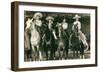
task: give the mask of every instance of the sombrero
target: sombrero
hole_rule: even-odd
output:
[[[52,20],[53,22],[54,18],[52,16],[48,16],[46,19],[48,22],[48,20]]]
[[[41,14],[43,13],[38,13],[40,12],[36,13],[35,13],[33,17],[35,19],[38,15],[41,19],[43,15]]]
[[[80,17],[77,13],[73,18],[74,19],[81,18],[81,15]]]

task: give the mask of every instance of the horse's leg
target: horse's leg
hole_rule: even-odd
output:
[[[60,58],[62,61],[64,54],[64,50],[63,52],[64,47],[60,47],[59,50],[60,54]]]
[[[53,50],[53,59],[55,60],[56,59],[55,55],[56,49],[56,45],[53,45],[55,46],[51,48],[55,48]]]
[[[80,53],[80,59],[84,59],[85,58],[84,51],[85,50],[81,50]],[[82,47],[82,49],[83,49],[83,48]]]
[[[39,45],[35,46],[37,47],[37,51],[39,55],[39,59],[41,62],[42,58],[42,53],[39,47]]]
[[[32,60],[36,60],[36,51],[34,45],[32,45]]]
[[[80,54],[79,58],[82,59],[82,46],[80,49]]]
[[[29,60],[30,62],[32,58],[31,55],[31,53],[32,55],[31,48],[28,53],[29,55],[28,54]]]
[[[62,57],[62,55],[61,51],[62,53],[61,48],[59,45],[59,59],[62,59],[61,55]]]
[[[61,55],[60,52],[60,47],[59,45],[57,49],[58,58],[59,60]]]
[[[46,48],[47,50],[47,57],[49,61],[51,58],[51,53],[52,55],[51,51],[51,47],[50,44],[46,46],[48,47]]]
[[[71,48],[68,50],[68,57],[69,59],[73,57],[73,52]]]
[[[50,59],[49,58],[48,55],[48,51],[49,47],[50,46],[46,45],[45,50],[46,60]]]
[[[80,55],[80,59],[82,59],[82,55]]]
[[[51,60],[55,59],[53,58],[54,52],[53,48],[54,49],[50,44],[50,60]]]
[[[67,46],[65,48],[65,59],[69,58],[68,57],[69,50]]]
[[[29,52],[29,48],[27,51],[27,61],[30,61]]]
[[[65,59],[65,47],[62,47],[63,51],[62,49],[62,59]]]
[[[28,48],[25,52],[26,57],[26,61],[30,61],[30,50]]]
[[[24,61],[27,61],[27,50],[25,48],[24,53]]]
[[[80,59],[84,59],[86,57],[84,55],[80,55]]]
[[[76,57],[77,59],[79,55],[79,51],[77,49],[76,53]]]
[[[76,56],[76,52],[77,51],[73,50],[73,60]]]
[[[78,50],[75,50],[75,58],[79,57],[78,56]]]
[[[60,58],[62,61],[62,51],[63,51],[61,46],[59,48]]]

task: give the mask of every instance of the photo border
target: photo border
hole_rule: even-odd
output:
[[[97,66],[97,7],[95,6],[89,6],[75,5],[60,4],[56,4],[44,3],[38,3],[28,2],[24,2],[14,1],[16,2],[12,2],[11,5],[11,70],[16,71],[20,71],[35,70],[40,70],[53,69],[68,68],[83,67],[88,67]],[[29,5],[42,6],[46,6],[50,7],[48,6],[53,7],[60,7],[67,8],[65,7],[72,8],[77,8],[90,9],[94,9],[95,11],[95,64],[88,64],[82,65],[78,65],[66,66],[68,65],[61,66],[43,67],[28,68],[19,68],[18,64],[19,66],[18,58],[19,60],[18,56],[19,54],[18,50],[19,52],[18,48],[19,44],[18,46],[19,39],[18,41],[19,37],[18,39],[19,34],[18,30],[19,28],[17,27],[19,27],[18,23],[19,21],[18,20],[19,16],[18,11],[19,13],[19,5]]]

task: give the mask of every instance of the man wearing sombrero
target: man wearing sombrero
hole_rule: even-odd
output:
[[[74,22],[72,28],[73,31],[76,29],[74,28],[77,24],[78,30],[81,30],[81,22],[78,20],[82,17],[76,14],[76,15],[72,18],[76,20]]]
[[[42,25],[42,20],[41,22],[42,15],[43,14],[38,12],[33,15],[34,22],[37,26],[41,27]]]
[[[72,30],[73,32],[77,32],[78,31],[79,35],[78,35],[80,39],[85,46],[87,46],[86,50],[88,50],[88,44],[87,43],[85,34],[81,31],[81,22],[78,20],[82,17],[77,14],[72,18],[76,20],[73,22]],[[76,29],[77,26],[78,30]]]
[[[42,34],[41,28],[42,30],[41,26],[42,28],[42,22],[41,17],[42,19],[42,13],[38,12],[36,12],[35,14],[34,12],[33,18],[30,29],[31,29],[31,38],[30,38],[32,50],[33,50],[33,54],[36,56],[33,56],[35,61],[37,57],[36,54],[36,50],[39,55],[39,60],[42,60],[42,56],[43,58],[42,54],[41,49],[40,47],[42,42],[41,43],[42,37],[41,39],[42,35],[41,32]],[[35,48],[36,48],[36,49],[35,50]]]
[[[53,27],[54,27],[54,21],[53,23],[54,19],[52,16],[48,16],[47,18],[46,16],[46,22],[47,20],[46,27],[46,32],[45,30],[46,40],[45,38],[46,42],[46,51],[47,61],[48,59],[53,60],[54,59],[54,55],[55,51],[54,52],[55,47],[54,49],[55,45],[54,46],[55,42],[55,39],[57,39],[57,37],[55,33],[55,31]],[[50,56],[48,53],[50,50]]]

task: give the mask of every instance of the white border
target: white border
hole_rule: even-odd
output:
[[[18,60],[19,66],[18,64],[19,68],[28,68],[41,67],[56,66],[70,65],[68,66],[72,65],[76,65],[91,64],[95,64],[95,10],[91,9],[86,9],[72,8],[67,8],[67,7],[65,8],[61,7],[63,8],[59,7],[60,8],[56,7],[51,7],[37,6],[29,6],[19,5],[19,37],[18,35],[19,39],[18,38],[19,42],[19,56],[18,54],[19,60],[18,58],[19,62]],[[89,59],[73,60],[69,60],[55,61],[43,61],[39,62],[41,61],[33,62],[24,62],[24,10],[30,11],[34,11],[49,12],[55,12],[70,13],[89,13],[91,15],[90,22],[91,20],[90,27],[91,25],[90,30],[91,28],[90,32],[91,30],[91,46],[90,44],[91,48],[91,58]]]

